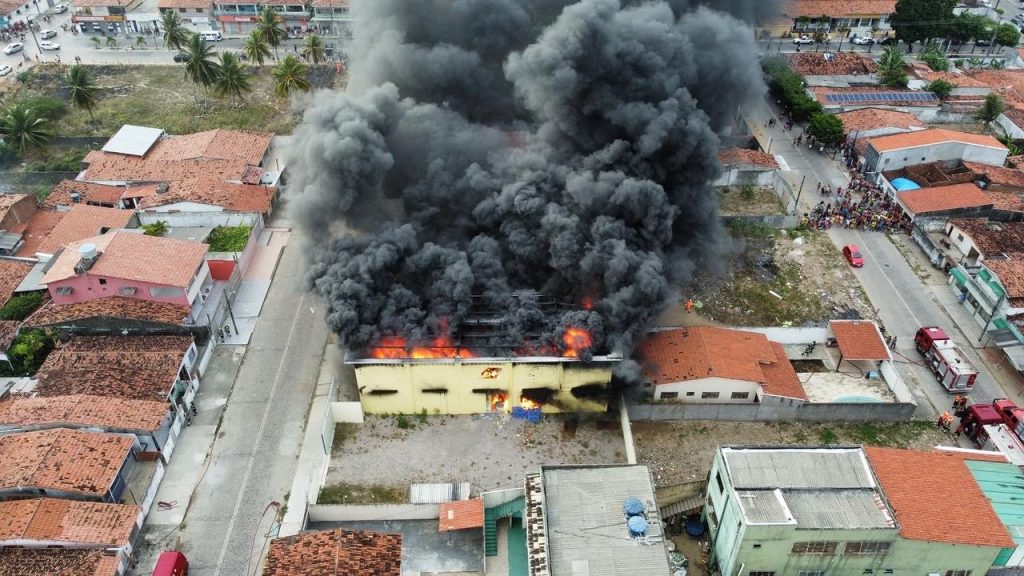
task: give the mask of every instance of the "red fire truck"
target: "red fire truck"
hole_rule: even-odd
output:
[[[976,404],[968,406],[960,421],[962,433],[975,441],[979,447],[984,445],[988,438],[983,426],[990,425],[1005,424],[1019,439],[1024,431],[1024,409],[1019,408],[1011,401],[1005,398],[995,400],[990,404]]]
[[[940,327],[921,327],[915,335],[915,344],[919,352],[924,356],[927,365],[931,370],[939,383],[943,385],[949,392],[962,392],[969,391],[973,388],[978,372],[973,364]]]

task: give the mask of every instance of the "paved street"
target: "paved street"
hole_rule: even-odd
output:
[[[985,402],[1007,395],[972,346],[980,333],[964,334],[959,332],[950,317],[936,300],[934,291],[922,282],[911,268],[906,258],[884,233],[846,229],[830,229],[829,235],[836,247],[836,259],[841,258],[840,248],[847,243],[857,243],[865,257],[865,267],[855,271],[888,332],[897,336],[897,368],[919,403],[918,417],[930,417],[948,408],[952,398],[934,379],[913,346],[913,335],[921,325],[937,325],[948,329],[979,369],[979,380],[971,397],[972,401]],[[846,187],[849,179],[837,162],[804,146],[794,146],[791,139],[802,130],[798,126],[788,133],[778,126],[770,130],[762,127],[771,112],[767,102],[762,102],[747,112],[757,128],[759,140],[766,146],[771,141],[771,152],[784,158],[783,175],[797,191],[801,179],[805,178],[799,213],[810,211],[819,199],[815,192],[817,182]],[[929,280],[933,284],[945,281],[940,278]]]

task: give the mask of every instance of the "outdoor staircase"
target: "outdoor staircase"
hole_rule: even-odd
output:
[[[485,543],[485,556],[496,556],[498,552],[497,529],[497,521],[503,518],[510,517],[515,517],[522,518],[524,507],[525,509],[525,497],[520,497],[510,501],[494,507],[485,509],[484,529]]]

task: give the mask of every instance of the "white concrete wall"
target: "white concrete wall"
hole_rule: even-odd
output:
[[[869,165],[869,169],[875,171],[885,171],[894,170],[908,166],[933,162],[960,159],[995,166],[1002,166],[1008,154],[1008,150],[1004,148],[998,148],[953,142],[945,142],[926,146],[885,151],[879,154],[879,159],[875,166]],[[872,156],[868,154],[869,162]]]
[[[783,344],[809,344],[813,342],[823,343],[831,334],[829,328],[805,327],[742,327],[736,329],[764,334],[769,340]]]
[[[947,223],[946,228],[946,235],[950,241],[962,254],[967,255],[973,249],[979,254],[978,259],[979,261],[983,260],[983,256],[967,232],[952,224]]]
[[[498,490],[485,492],[480,495],[483,500],[485,508],[492,508],[524,496],[525,492],[524,488],[511,488],[513,489]]]
[[[172,227],[213,227],[221,225],[227,226],[254,225],[256,221],[261,220],[261,215],[253,213],[239,213],[218,211],[202,212],[179,212],[175,213],[146,211],[138,213],[141,224],[150,224],[160,221],[165,221]]]
[[[372,521],[393,520],[426,520],[439,518],[439,504],[393,504],[371,505],[323,505],[313,504],[308,507],[308,521],[313,522]]]
[[[741,186],[745,185],[764,186],[772,186],[775,180],[777,170],[773,169],[757,169],[731,168],[725,167],[722,175],[710,184],[713,186]]]
[[[1024,129],[1018,126],[1004,114],[1000,114],[993,123],[997,126],[997,133],[1001,128],[1004,133],[1009,134],[1011,138],[1016,139],[1024,138]]]
[[[334,422],[356,423],[360,423],[364,422],[364,417],[361,402],[357,401],[353,402],[331,402],[330,409]]]
[[[744,402],[753,403],[760,387],[758,383],[740,380],[717,377],[709,377],[667,384],[661,384],[654,386],[654,396],[655,400],[661,399],[665,393],[677,393],[679,397],[669,400],[674,402],[693,403],[740,403]],[[746,399],[732,399],[732,392],[749,394]],[[718,398],[702,398],[702,394],[706,392],[719,394]]]

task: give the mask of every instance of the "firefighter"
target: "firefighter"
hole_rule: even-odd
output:
[[[962,413],[966,408],[967,403],[968,399],[965,395],[956,395],[953,405],[953,409],[954,413]]]
[[[939,418],[937,424],[938,427],[948,432],[950,431],[950,425],[953,419],[952,415],[946,410]]]

